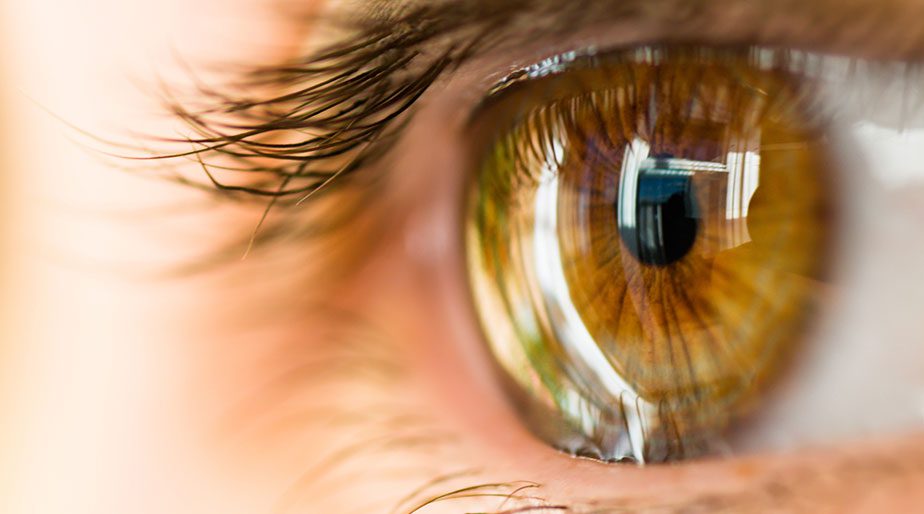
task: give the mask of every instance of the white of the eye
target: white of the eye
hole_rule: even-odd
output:
[[[870,172],[885,188],[896,188],[924,184],[924,129],[916,129],[904,130],[900,128],[885,127],[866,121],[859,123],[850,131],[861,152],[872,159],[870,163]]]
[[[921,420],[924,421],[924,391],[922,391],[921,394],[920,406],[920,410]]]
[[[832,77],[820,98],[835,120],[831,132],[837,159],[829,192],[840,205],[838,244],[832,251],[836,266],[834,281],[825,297],[828,311],[811,333],[791,375],[768,401],[749,430],[734,441],[734,448],[796,447],[840,439],[892,434],[924,427],[924,345],[921,340],[924,305],[924,111],[923,74],[898,65],[858,65],[859,72]]]

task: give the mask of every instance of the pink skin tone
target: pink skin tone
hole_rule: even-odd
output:
[[[3,198],[16,221],[0,250],[16,270],[3,293],[17,301],[3,328],[1,454],[13,456],[0,464],[0,511],[82,514],[123,513],[386,512],[429,478],[463,469],[480,470],[429,493],[489,482],[527,480],[543,484],[534,493],[554,505],[623,500],[629,505],[678,507],[710,497],[726,498],[732,512],[762,512],[760,505],[741,498],[764,496],[769,483],[785,483],[787,499],[777,505],[784,512],[912,512],[924,502],[923,438],[918,434],[895,436],[871,434],[869,441],[817,446],[800,453],[765,454],[643,469],[608,465],[561,455],[528,434],[500,391],[468,302],[460,243],[455,235],[465,167],[459,131],[472,92],[510,65],[501,59],[472,66],[425,99],[420,114],[387,165],[402,170],[383,193],[391,217],[384,235],[350,276],[316,292],[325,302],[359,312],[376,327],[375,347],[401,366],[400,380],[385,382],[360,372],[329,378],[309,373],[293,385],[264,388],[294,366],[335,352],[327,335],[339,329],[330,316],[293,311],[288,319],[269,318],[260,329],[241,329],[242,313],[256,313],[260,300],[303,290],[298,287],[260,288],[234,285],[234,277],[276,277],[251,261],[209,276],[182,280],[138,279],[124,272],[101,272],[98,263],[130,271],[132,263],[170,262],[217,244],[219,237],[252,225],[256,209],[218,207],[168,216],[123,214],[200,198],[184,189],[115,172],[62,136],[61,124],[21,95],[90,130],[160,127],[149,98],[127,75],[156,71],[171,77],[184,73],[169,56],[171,44],[187,55],[270,60],[289,54],[310,28],[282,33],[273,19],[252,16],[271,7],[243,1],[88,2],[62,7],[52,0],[17,0],[0,19],[20,21],[8,33],[4,77],[15,77],[5,96],[3,154],[14,173]],[[376,453],[369,449],[323,464],[333,448],[390,432],[373,422],[321,423],[322,415],[291,417],[326,399],[383,417],[413,412],[428,429],[449,435],[433,447],[400,445]],[[500,510],[496,499],[434,505],[424,512],[467,512],[475,508]],[[872,318],[855,322],[862,331],[877,322]]]

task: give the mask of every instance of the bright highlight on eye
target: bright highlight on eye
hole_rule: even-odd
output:
[[[782,375],[818,305],[832,231],[829,151],[810,79],[798,73],[802,57],[782,50],[667,47],[558,59],[530,69],[502,85],[485,105],[476,125],[480,138],[467,224],[467,250],[475,304],[488,340],[527,424],[535,433],[563,451],[610,461],[663,462],[719,451],[735,422],[759,405],[760,398]]]

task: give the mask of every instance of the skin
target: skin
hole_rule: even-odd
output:
[[[399,170],[381,195],[385,222],[358,232],[378,235],[369,246],[349,240],[348,252],[364,256],[329,278],[308,274],[310,248],[289,248],[295,258],[261,253],[202,275],[170,280],[147,271],[196,257],[253,224],[261,209],[206,202],[189,190],[113,170],[62,135],[61,122],[43,109],[96,133],[111,133],[113,125],[157,133],[166,127],[147,93],[125,75],[184,77],[169,48],[182,48],[185,55],[260,63],[295,54],[314,26],[253,15],[271,8],[242,1],[95,2],[62,7],[50,1],[13,2],[15,25],[9,32],[4,76],[15,77],[4,98],[4,165],[13,171],[5,186],[7,222],[3,243],[7,324],[3,323],[2,406],[2,512],[107,513],[402,512],[457,489],[476,488],[427,506],[425,512],[494,512],[538,505],[581,512],[856,512],[912,512],[924,503],[924,440],[916,427],[856,433],[831,441],[819,435],[837,428],[824,418],[806,432],[805,451],[758,450],[754,455],[643,469],[607,465],[561,455],[529,435],[500,391],[467,298],[461,247],[453,235],[465,169],[459,131],[480,90],[520,64],[603,38],[609,44],[634,42],[646,36],[646,24],[626,27],[616,39],[606,30],[550,42],[544,40],[474,61],[426,97],[418,116],[381,170]],[[924,299],[915,296],[907,257],[924,251],[905,231],[878,231],[871,282],[895,286],[864,297],[864,315],[841,319],[842,331],[894,344],[895,351],[868,367],[886,374],[907,370],[907,387],[920,389],[921,361],[914,310]],[[808,387],[849,388],[851,383],[876,384],[880,376],[866,368],[836,373],[808,363],[799,369]],[[898,206],[888,214],[899,220],[920,215],[918,187],[901,190],[876,189],[876,203]],[[870,186],[858,179],[851,192]]]

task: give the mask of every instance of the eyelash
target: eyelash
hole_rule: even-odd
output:
[[[160,139],[166,151],[154,150],[153,160],[192,158],[209,181],[192,183],[238,198],[273,198],[270,206],[300,204],[317,194],[337,187],[384,156],[400,134],[419,98],[446,72],[470,58],[486,40],[487,28],[438,46],[432,40],[452,29],[443,16],[430,16],[427,8],[419,8],[388,24],[380,22],[352,28],[354,34],[300,60],[250,69],[235,79],[235,85],[216,89],[198,85],[195,98],[207,107],[193,110],[168,90],[162,95],[166,110],[183,123],[193,136],[176,139]],[[250,174],[248,185],[233,185],[221,179],[228,172]],[[247,94],[254,89],[272,91],[272,97],[253,101]],[[293,142],[272,142],[278,135],[309,135]],[[174,151],[180,145],[193,145],[191,151]],[[429,45],[445,47],[437,53],[427,49]]]
[[[386,156],[402,134],[419,99],[437,80],[489,46],[498,44],[503,32],[497,28],[509,25],[537,3],[513,1],[497,7],[477,2],[435,7],[425,5],[399,13],[377,12],[360,21],[329,21],[350,34],[299,60],[252,68],[234,76],[231,84],[214,88],[197,83],[194,99],[205,108],[191,108],[191,102],[181,101],[169,87],[163,93],[164,108],[185,126],[188,137],[157,139],[148,159],[159,161],[189,158],[196,176],[183,172],[176,181],[229,198],[265,204],[263,215],[252,234],[247,248],[253,247],[272,209],[279,207],[296,207],[326,194],[361,182],[359,192],[377,183],[372,176],[368,181],[353,180]],[[342,210],[336,215],[306,216],[312,232],[325,232],[356,214]],[[261,245],[274,239],[272,228],[259,236]],[[266,98],[254,100],[252,91],[265,91]],[[302,228],[307,223],[302,209]]]

